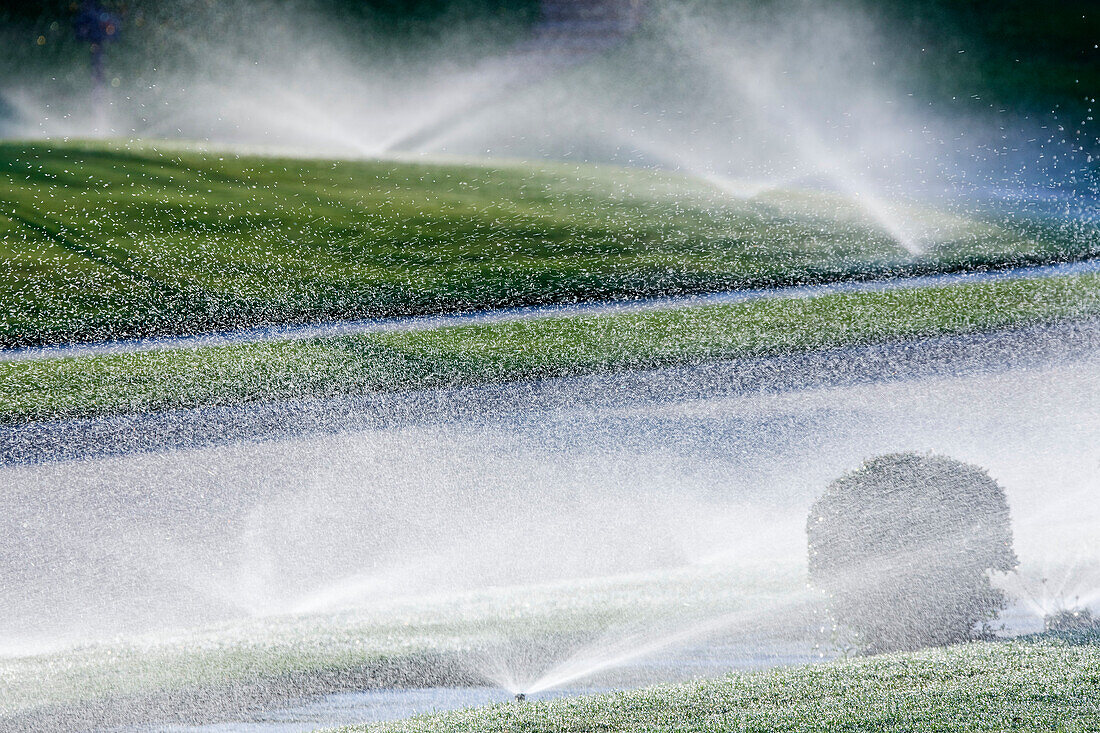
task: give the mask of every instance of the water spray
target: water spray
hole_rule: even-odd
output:
[[[1089,631],[1100,629],[1100,620],[1093,617],[1091,611],[1087,608],[1076,607],[1060,609],[1044,617],[1044,629],[1049,632],[1072,632]]]

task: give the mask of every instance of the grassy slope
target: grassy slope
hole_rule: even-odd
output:
[[[410,678],[447,670],[423,669],[421,659],[433,655],[465,655],[464,676],[452,683],[468,682],[478,671],[477,650],[491,650],[515,640],[537,647],[557,641],[573,644],[616,624],[646,618],[682,618],[685,610],[716,615],[768,603],[805,585],[803,568],[780,565],[763,574],[758,568],[687,569],[640,575],[485,590],[471,593],[378,601],[362,610],[326,614],[270,616],[230,622],[211,628],[91,643],[53,652],[0,657],[0,730],[6,717],[61,706],[77,706],[98,700],[143,697],[185,689],[273,680],[276,688],[281,675],[307,674],[330,679],[383,662],[406,669]]]
[[[826,731],[1094,731],[1100,726],[1100,647],[1094,643],[1076,645],[1053,641],[978,643],[901,655],[888,655],[764,673],[736,675],[720,680],[532,704],[507,704],[355,729],[436,733],[464,731],[544,733],[571,731],[681,731],[733,732]]]
[[[0,362],[0,421],[83,415],[380,390],[436,387],[509,379],[535,378],[634,367],[648,367],[987,329],[1100,314],[1100,275],[1078,276],[774,300],[616,315],[564,317],[437,329],[71,358]]]
[[[774,192],[747,201],[729,198],[703,182],[656,172],[548,164],[544,166],[295,160],[106,145],[0,144],[0,346],[168,332],[187,332],[272,322],[291,322],[717,289],[839,277],[891,268],[954,268],[994,263],[1082,256],[1097,248],[1096,238],[1028,222],[993,224],[919,211],[943,237],[923,258],[912,258],[848,206],[825,195]]]

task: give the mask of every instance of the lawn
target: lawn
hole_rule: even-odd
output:
[[[421,389],[702,362],[985,330],[1100,315],[1100,274],[1082,275],[824,295],[808,298],[777,298],[730,304],[602,315],[581,315],[406,331],[99,355],[0,362],[0,421],[9,422],[280,399],[295,399],[372,391]]]
[[[545,733],[571,731],[652,731],[705,732],[850,731],[1093,731],[1100,727],[1100,646],[1095,638],[1070,640],[1048,639],[975,643],[908,654],[885,655],[754,674],[738,674],[722,679],[603,695],[524,704],[507,704],[344,730],[432,733],[454,732]]]
[[[988,221],[909,206],[904,215],[935,235],[920,255],[909,254],[851,204],[827,192],[773,190],[748,199],[735,198],[704,181],[666,172],[554,163],[350,161],[259,157],[162,144],[158,147],[107,143],[0,142],[0,347],[386,315],[432,313],[513,305],[658,295],[1086,257],[1100,249],[1095,233],[1028,220]]]
[[[155,701],[189,700],[188,692],[211,690],[210,707],[217,708],[217,693],[235,686],[249,687],[258,699],[278,700],[283,692],[361,689],[393,677],[389,684],[487,684],[484,675],[501,648],[514,643],[526,651],[542,649],[548,658],[625,623],[683,618],[684,612],[717,615],[773,603],[805,584],[803,567],[777,563],[763,572],[759,566],[671,569],[652,573],[413,597],[377,598],[352,610],[242,618],[206,628],[184,629],[74,644],[60,644],[56,650],[0,655],[0,729],[20,716],[103,707],[113,719],[127,720],[127,704],[152,706],[148,714],[158,721]]]

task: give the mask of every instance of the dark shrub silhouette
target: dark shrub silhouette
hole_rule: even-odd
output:
[[[948,458],[907,453],[877,457],[832,483],[812,508],[808,519],[809,568],[811,584],[827,593],[831,612],[839,626],[853,633],[863,650],[872,653],[948,644],[973,638],[975,625],[992,620],[1007,603],[1004,594],[990,585],[988,570],[1007,571],[1016,566],[1006,498],[1002,488],[980,468]]]
[[[1089,608],[1064,608],[1045,617],[1044,624],[1046,631],[1063,632],[1100,631],[1100,619],[1094,618]]]

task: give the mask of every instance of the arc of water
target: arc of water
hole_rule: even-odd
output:
[[[810,611],[818,595],[808,590],[761,608],[743,611],[736,611],[675,628],[664,633],[633,634],[610,641],[596,642],[583,648],[526,685],[517,685],[514,681],[509,682],[518,689],[505,688],[512,692],[536,693],[561,686],[666,650],[676,648],[733,628],[751,626],[756,629],[762,620]]]

